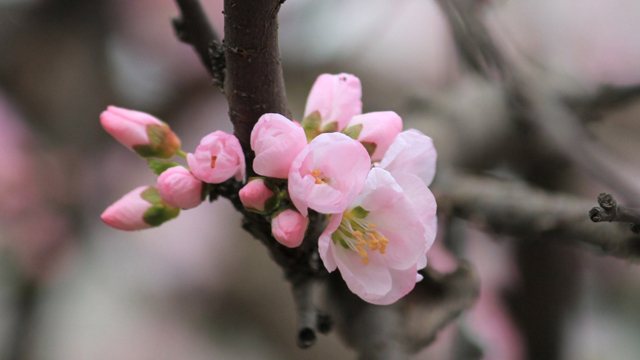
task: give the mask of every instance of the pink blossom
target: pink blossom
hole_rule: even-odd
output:
[[[275,193],[267,187],[263,178],[257,178],[249,181],[239,192],[240,199],[246,209],[259,212],[263,212],[268,209],[272,209],[275,204],[270,204],[271,202],[276,203]],[[275,198],[275,201],[271,200]]]
[[[307,144],[305,133],[302,128],[280,114],[263,114],[254,127],[251,134],[251,147],[254,151],[256,155],[253,164],[253,168],[256,173],[268,177],[286,179],[288,176],[289,170],[294,159],[302,150]]]
[[[167,205],[184,209],[189,209],[198,206],[202,201],[202,193],[203,183],[192,175],[189,170],[181,166],[174,166],[161,173],[157,180],[157,185],[158,191],[161,197]]]
[[[289,194],[293,203],[303,216],[307,216],[309,208],[325,214],[342,213],[358,194],[367,176],[371,164],[369,155],[366,150],[360,143],[341,133],[326,133],[320,135],[310,142],[294,160],[289,173],[288,182]]]
[[[106,224],[116,229],[129,231],[138,230],[160,225],[160,224],[177,216],[181,209],[170,207],[163,203],[156,188],[147,186],[142,186],[133,190],[125,195],[119,200],[110,206],[102,213],[101,218]]]
[[[432,139],[419,131],[414,129],[410,129],[399,134],[394,140],[380,162],[379,167],[391,172],[395,178],[401,173],[413,174],[419,177],[428,186],[432,181],[435,175],[436,167],[437,153],[433,145]]]
[[[191,171],[195,177],[205,182],[215,184],[221,183],[235,176],[236,180],[240,181],[244,178],[245,172],[245,161],[244,154],[238,139],[234,136],[221,131],[215,131],[202,139],[194,154],[190,153],[187,156],[187,161]]]
[[[302,243],[309,221],[307,217],[303,216],[295,210],[287,209],[273,218],[271,223],[273,236],[281,244],[290,248],[294,248],[299,246]]]
[[[304,116],[307,117],[313,113],[317,112],[321,120],[320,129],[328,129],[323,131],[341,131],[346,126],[353,116],[357,115],[362,113],[362,104],[361,100],[362,92],[360,80],[356,77],[349,74],[342,73],[337,75],[323,74],[318,77],[311,90],[307,100]]]
[[[354,116],[346,127],[343,132],[353,138],[361,142],[370,153],[372,161],[380,161],[385,153],[396,137],[402,130],[402,119],[394,112],[388,110],[383,112],[373,112]]]
[[[151,115],[142,112],[124,109],[113,106],[109,106],[100,116],[102,126],[109,133],[125,146],[134,151],[143,157],[154,157],[167,159],[173,157],[180,146],[180,140],[171,130],[169,126]]]
[[[435,231],[430,227],[432,221],[425,222],[419,215],[416,205],[389,172],[374,167],[370,172],[359,195],[343,214],[332,214],[329,223],[319,240],[319,253],[327,270],[331,272],[338,268],[349,289],[364,300],[374,304],[384,305],[393,303],[411,291],[420,278],[417,273],[418,269],[426,265],[424,255],[435,238]]]

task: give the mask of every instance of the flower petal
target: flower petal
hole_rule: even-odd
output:
[[[322,126],[335,122],[337,123],[337,131],[341,131],[346,126],[353,116],[357,115],[362,113],[362,104],[361,100],[362,92],[360,80],[356,77],[349,74],[342,73],[337,75],[323,74],[318,77],[311,90],[307,100],[304,115],[305,117],[317,110],[320,114],[322,119]]]

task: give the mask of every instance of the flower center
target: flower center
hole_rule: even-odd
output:
[[[217,157],[218,156],[211,156],[211,161],[210,166],[212,169],[215,168]]]
[[[387,245],[389,241],[385,236],[376,229],[376,224],[365,220],[368,211],[360,207],[356,207],[355,209],[347,210],[344,214],[341,222],[338,228],[332,235],[332,239],[335,244],[339,244],[343,247],[357,252],[361,256],[362,260],[366,266],[369,262],[368,251],[378,251],[382,254],[385,254]]]
[[[320,178],[320,176],[322,172],[320,169],[314,169],[311,174],[315,179],[315,184],[326,184],[326,182],[324,179]]]

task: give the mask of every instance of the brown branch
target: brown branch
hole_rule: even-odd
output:
[[[224,51],[216,34],[210,23],[208,18],[201,5],[199,0],[176,0],[181,12],[182,17],[173,19],[173,26],[177,37],[183,42],[192,45],[199,56],[202,63],[213,78],[215,84],[220,90],[224,92],[224,80],[225,60]]]
[[[224,44],[227,66],[225,84],[225,92],[229,105],[229,114],[234,127],[235,134],[239,139],[247,158],[247,166],[251,173],[253,154],[250,147],[250,133],[260,116],[266,113],[279,113],[291,119],[291,114],[287,103],[278,43],[278,13],[281,4],[281,0],[225,0],[225,37]]]
[[[490,80],[499,80],[502,84],[508,100],[512,119],[538,133],[539,147],[551,147],[555,152],[555,157],[559,156],[575,164],[578,168],[622,195],[628,203],[640,200],[640,188],[637,181],[640,176],[640,170],[623,161],[595,139],[584,126],[585,121],[578,118],[558,96],[547,89],[538,77],[529,76],[508,63],[477,14],[478,4],[471,0],[438,0],[451,25],[459,54],[466,64],[481,75]],[[628,93],[635,93],[638,89],[630,88]]]
[[[447,186],[437,190],[436,195],[440,210],[479,224],[499,234],[509,235],[518,238],[569,241],[584,244],[605,254],[621,258],[636,260],[640,259],[640,238],[631,234],[621,226],[599,226],[590,221],[584,214],[592,206],[590,201],[564,194],[555,194],[531,187],[521,183],[503,181],[490,178],[459,174],[449,174],[443,183]]]
[[[609,194],[603,193],[599,195],[598,200],[600,207],[594,207],[589,212],[590,219],[594,222],[601,222],[605,221],[612,222],[616,222],[631,223],[631,231],[636,234],[640,234],[640,211],[636,209],[628,208],[622,205],[617,204],[616,200]]]
[[[457,270],[449,274],[442,274],[429,267],[421,272],[424,276],[423,280],[416,284],[416,288],[405,297],[392,305],[380,306],[367,303],[356,296],[348,289],[339,275],[333,273],[329,279],[328,301],[337,312],[332,315],[338,320],[337,327],[341,335],[348,345],[359,352],[360,360],[399,360],[408,359],[410,354],[416,353],[433,342],[436,338],[438,331],[455,319],[463,311],[470,308],[475,302],[479,294],[479,279],[474,269],[467,262],[461,261]]]
[[[571,109],[582,119],[587,122],[597,121],[603,117],[605,112],[614,110],[626,106],[640,98],[640,85],[622,87],[606,85],[599,88],[594,95],[587,98],[569,98],[565,100]]]

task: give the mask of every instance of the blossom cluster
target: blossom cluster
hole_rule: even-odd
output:
[[[437,222],[435,199],[428,187],[435,174],[436,151],[430,138],[416,130],[402,131],[402,119],[392,111],[362,113],[361,84],[357,77],[347,74],[324,74],[317,79],[308,98],[303,119],[299,124],[278,114],[267,113],[261,116],[251,132],[250,144],[255,156],[252,169],[257,176],[249,179],[239,193],[240,199],[247,210],[271,217],[272,236],[283,245],[292,248],[302,245],[308,225],[310,209],[327,217],[328,225],[318,240],[319,255],[328,271],[339,270],[349,289],[364,300],[374,304],[390,304],[407,294],[421,278],[418,271],[426,266],[426,254],[435,239]],[[195,152],[186,155],[188,169],[177,164],[158,161],[150,162],[159,174],[157,188],[138,188],[107,209],[101,218],[108,224],[124,231],[154,226],[177,215],[180,209],[194,208],[202,201],[207,184],[218,184],[233,177],[243,182],[245,173],[244,155],[237,139],[231,135],[218,131],[204,137]],[[181,153],[178,140],[164,123],[145,114],[111,107],[102,116],[103,126],[120,141],[142,156],[165,158]],[[118,115],[136,124],[137,129],[124,132],[110,123]]]

